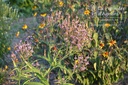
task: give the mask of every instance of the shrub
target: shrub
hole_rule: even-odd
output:
[[[17,11],[12,9],[12,8],[8,6],[10,5],[8,5],[3,2],[1,1],[3,0],[0,0],[0,12],[1,10],[0,15],[0,67],[4,67],[5,64],[4,57],[8,51],[9,52],[11,49],[11,47],[9,46],[11,42],[10,36],[11,36],[9,32],[10,28],[10,25],[11,23],[14,19],[15,18],[17,17]],[[3,77],[1,76],[0,76],[0,79],[1,81]],[[3,75],[5,73],[0,73],[0,75]],[[0,81],[0,82],[1,83],[3,82]]]

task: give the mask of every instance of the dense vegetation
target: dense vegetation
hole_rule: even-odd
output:
[[[15,85],[68,85],[110,85],[118,81],[123,78],[124,74],[128,71],[127,67],[128,67],[128,21],[128,2],[125,0],[102,0],[98,1],[92,0],[85,1],[85,0],[50,0],[15,0],[15,2],[12,0],[6,0],[4,1],[0,0],[0,51],[0,71],[1,69],[0,78],[0,84],[7,83],[11,80],[15,80]],[[12,22],[16,18],[23,18],[23,20],[28,18],[32,17],[35,22],[32,22],[32,24],[36,24],[35,26],[31,26],[23,21],[22,23],[18,22],[19,24]],[[15,43],[15,46],[12,46],[13,40],[17,38],[21,39]],[[8,55],[11,60],[12,61],[8,63],[4,58]],[[23,39],[20,37],[26,33],[28,35]],[[19,30],[16,29],[19,28]]]

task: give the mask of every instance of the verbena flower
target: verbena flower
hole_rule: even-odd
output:
[[[79,58],[75,60],[74,63],[74,70],[76,70],[83,71],[87,69],[87,65],[89,64],[89,60],[88,62],[89,57],[87,56],[81,55],[77,57]]]
[[[85,15],[89,15],[90,13],[90,11],[89,10],[85,10],[84,13]]]
[[[112,40],[108,43],[110,47],[114,45],[115,43],[116,45],[116,41],[114,40]]]
[[[28,41],[24,42],[21,41],[20,43],[16,44],[17,45],[13,48],[15,48],[15,52],[16,54],[21,55],[26,59],[30,57],[31,55],[32,57],[32,53],[35,51],[33,51],[33,47],[32,47],[31,43],[27,42]]]
[[[46,24],[50,25],[54,25],[63,19],[64,16],[62,16],[62,12],[61,11],[57,11],[57,12],[54,13],[54,12],[50,15],[47,16],[47,22],[50,22]]]
[[[82,50],[83,47],[86,46],[91,42],[92,38],[92,30],[94,30],[90,28],[86,28],[85,23],[79,20],[79,18],[77,17],[71,20],[71,18],[69,14],[68,17],[67,17],[61,21],[63,22],[59,24],[60,29],[61,27],[62,32],[61,32],[63,36],[65,41],[68,43],[70,43],[70,48],[72,49],[77,47],[77,48],[79,51]]]
[[[17,59],[15,52],[14,54],[12,51],[11,56],[12,61],[16,63],[19,62],[18,57]]]
[[[22,27],[23,30],[26,30],[28,28],[27,24],[24,24]]]

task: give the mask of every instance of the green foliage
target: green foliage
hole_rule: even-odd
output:
[[[0,73],[1,71],[0,76],[0,84],[1,84],[5,81],[6,77],[6,71],[2,71],[4,70],[1,68],[0,69]]]
[[[3,2],[1,1],[3,0],[0,0],[0,83],[1,85],[4,81],[6,77],[6,72],[3,71],[2,66],[3,68],[5,64],[4,57],[5,56],[7,52],[9,52],[11,48],[10,48],[9,44],[11,43],[10,40],[11,42],[10,32],[9,34],[10,26],[11,22],[17,17],[17,11],[12,9],[12,8],[8,6],[10,5],[8,5]]]
[[[17,17],[17,11],[12,9],[12,8],[8,6],[10,5],[8,5],[3,2],[1,1],[3,0],[0,0],[0,84],[4,83],[6,78],[7,73],[5,68],[5,70],[2,68],[5,66],[5,62],[4,58],[8,51],[9,52],[11,48],[10,46],[11,40],[11,38],[10,40],[11,36],[9,32],[10,30],[10,25],[13,20]]]
[[[17,17],[17,12],[18,11],[14,10],[6,4],[1,1],[3,0],[0,0],[0,12],[1,10],[0,15],[0,51],[1,49],[0,54],[0,59],[2,62],[0,62],[0,67],[3,65],[3,60],[1,60],[5,57],[3,56],[7,53],[6,52],[10,51],[8,49],[9,46],[10,48],[9,44],[12,43],[9,41],[11,41],[10,37],[11,39],[9,31],[10,29],[10,25],[13,20]]]
[[[20,17],[22,17],[26,16],[26,17],[31,15],[32,13],[32,7],[34,6],[34,2],[33,4],[34,0],[6,0],[4,2],[8,3],[6,4],[11,4],[9,5],[13,7],[11,8],[17,9]]]

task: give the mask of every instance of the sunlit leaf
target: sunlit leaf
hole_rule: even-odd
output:
[[[98,33],[94,33],[93,36],[94,41],[95,39],[95,47],[99,46],[98,45]]]
[[[94,65],[93,65],[95,70],[97,70],[97,66],[96,68],[97,64],[95,62]]]

